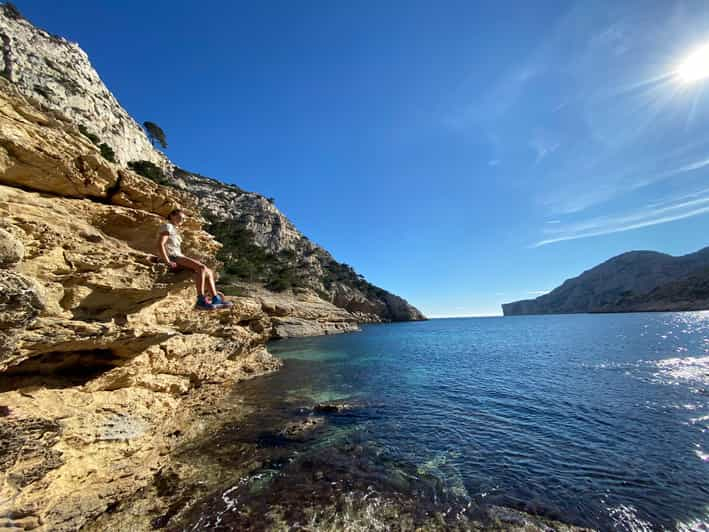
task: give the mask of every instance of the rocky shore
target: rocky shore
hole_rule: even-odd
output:
[[[400,297],[372,285],[308,239],[266,198],[178,168],[152,147],[141,129],[103,84],[79,46],[35,27],[5,5],[0,6],[0,34],[3,44],[0,73],[0,530],[74,531],[178,529],[199,524],[198,504],[225,502],[218,489],[240,477],[251,479],[269,466],[262,441],[238,432],[255,410],[249,405],[228,399],[233,390],[281,366],[265,347],[270,339],[357,331],[361,323],[425,319],[421,313]],[[165,215],[180,206],[189,218],[182,230],[185,250],[217,270],[227,282],[235,307],[217,312],[195,312],[191,276],[169,272],[154,257],[155,234]],[[227,277],[222,244],[208,231],[223,223],[245,233],[279,267],[299,272],[298,284],[276,292],[260,282]],[[293,418],[274,428],[277,438],[306,442],[344,405],[314,404],[312,415]],[[310,512],[320,512],[320,529],[341,528],[340,504],[350,504],[354,515],[369,515],[370,505],[339,499],[309,498]],[[411,513],[420,500],[386,493],[386,520],[394,526],[402,508]],[[164,184],[132,171],[125,163],[137,160],[152,162],[165,172]],[[297,501],[292,498],[267,526],[281,529]],[[115,156],[112,161],[86,131],[109,144]],[[327,484],[317,472],[303,485]],[[355,453],[364,462],[374,457],[364,447]],[[275,483],[270,499],[283,495]],[[266,528],[252,519],[248,528]],[[223,525],[244,528],[241,520]],[[367,495],[355,490],[344,498]]]
[[[316,402],[286,385],[289,380],[286,370],[241,384],[210,407],[211,418],[203,418],[210,428],[183,441],[172,451],[172,459],[153,476],[143,489],[121,501],[83,528],[90,531],[115,530],[299,530],[322,531],[345,530],[491,530],[580,532],[584,529],[518,510],[485,503],[485,498],[471,498],[462,485],[433,473],[436,467],[426,464],[417,466],[394,458],[383,448],[370,439],[363,420],[375,406],[353,398],[340,401]]]
[[[110,514],[120,502],[146,489],[171,462],[175,448],[202,435],[222,413],[216,405],[235,383],[276,370],[280,364],[265,348],[269,339],[357,331],[360,323],[404,319],[415,309],[399,298],[381,302],[335,282],[332,291],[349,296],[327,296],[320,282],[274,293],[258,282],[231,281],[229,288],[239,294],[232,309],[206,313],[194,312],[194,289],[188,273],[170,273],[154,256],[156,231],[169,211],[179,206],[189,215],[183,231],[184,249],[219,271],[224,269],[217,255],[222,245],[209,233],[196,186],[164,186],[131,170],[124,163],[134,157],[162,164],[169,176],[175,167],[149,144],[143,132],[105,88],[79,47],[37,28],[0,5],[0,32],[4,45],[0,83],[0,442],[0,530],[79,530]],[[257,245],[286,246],[294,238],[302,237],[270,203],[209,179],[193,177],[227,191],[228,215],[241,217],[255,231],[267,231],[269,236]],[[117,157],[112,163],[79,126],[88,120],[98,128],[93,130],[112,143]],[[320,249],[304,240],[302,249]]]
[[[199,418],[191,415],[193,404],[205,405],[231,383],[276,369],[278,364],[263,347],[271,335],[271,321],[258,299],[238,298],[233,309],[212,313],[193,312],[193,290],[189,276],[169,273],[151,255],[155,231],[165,214],[176,205],[191,210],[189,199],[102,159],[92,144],[82,138],[71,123],[39,110],[4,79],[0,79],[0,401],[1,461],[0,514],[5,529],[76,530],[143,485],[164,464],[177,440],[200,430]],[[202,251],[204,260],[213,265],[218,244],[203,230],[201,217],[193,209],[185,235],[188,246]]]

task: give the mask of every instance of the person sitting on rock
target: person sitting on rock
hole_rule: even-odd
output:
[[[181,247],[182,238],[176,228],[185,221],[185,213],[180,209],[174,209],[167,217],[167,221],[160,226],[158,244],[158,256],[173,270],[181,267],[195,271],[195,283],[197,291],[197,299],[196,308],[200,310],[213,310],[232,306],[231,302],[225,301],[222,294],[216,289],[213,271],[204,264],[182,254]],[[208,293],[209,299],[205,296],[205,288]]]

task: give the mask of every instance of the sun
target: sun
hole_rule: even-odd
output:
[[[709,44],[705,44],[691,52],[689,56],[680,64],[676,71],[677,76],[683,83],[692,83],[709,77]]]

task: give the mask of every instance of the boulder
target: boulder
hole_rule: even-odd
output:
[[[41,290],[35,281],[15,271],[4,270],[0,272],[0,330],[26,327],[31,324],[45,308],[45,304],[41,294]]]
[[[20,241],[7,231],[0,228],[0,268],[11,268],[21,262],[24,256],[24,247]]]

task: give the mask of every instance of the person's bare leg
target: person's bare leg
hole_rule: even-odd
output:
[[[215,283],[214,274],[210,268],[206,268],[205,270],[207,285],[207,287],[211,293],[211,297],[217,296],[217,291]]]
[[[194,278],[198,296],[204,296],[205,292],[206,277],[207,277],[206,273],[207,267],[200,262],[190,258],[182,256],[175,258],[175,262],[181,266],[193,270],[195,274]]]
[[[205,279],[204,270],[199,270],[194,275],[195,284],[198,296],[204,296],[205,283]]]

